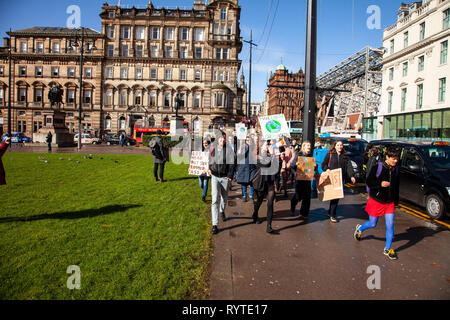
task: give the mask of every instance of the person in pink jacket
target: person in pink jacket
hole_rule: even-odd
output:
[[[7,137],[0,146],[0,185],[6,185],[5,171],[3,165],[2,160],[1,160],[8,147],[10,143],[10,139],[11,138]]]

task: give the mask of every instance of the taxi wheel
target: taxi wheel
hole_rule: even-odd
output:
[[[426,201],[426,211],[429,216],[433,219],[439,219],[444,215],[445,207],[445,206],[443,202],[440,198],[440,197],[434,194],[432,194],[427,196]]]

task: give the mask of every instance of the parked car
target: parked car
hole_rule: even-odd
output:
[[[84,144],[100,144],[102,143],[101,139],[95,137],[90,134],[86,133],[82,133],[81,138],[81,143]],[[77,132],[74,136],[74,142],[78,142],[78,134]]]
[[[30,137],[26,137],[23,133],[19,132],[12,132],[11,135],[11,142],[14,143],[31,143],[32,139]]]
[[[365,182],[365,177],[363,169],[363,157],[366,147],[368,143],[366,140],[354,138],[343,138],[335,136],[331,137],[324,137],[318,138],[322,149],[317,149],[316,156],[317,154],[316,163],[318,163],[319,168],[329,149],[335,141],[342,141],[346,152],[346,155],[350,158],[353,169],[355,173],[355,177],[357,181],[361,182]]]
[[[432,219],[439,219],[450,212],[450,145],[446,142],[401,141],[389,140],[380,140],[378,141],[372,141],[367,145],[365,157],[367,158],[368,151],[374,146],[378,147],[385,152],[387,146],[392,145],[398,146],[401,150],[401,158],[399,162],[400,182],[400,198],[426,208],[426,212]]]
[[[115,145],[115,144],[119,145],[120,143],[120,136],[117,134],[105,134],[103,141],[108,145]],[[125,135],[125,140],[124,145],[130,146],[132,145],[136,145],[136,140],[130,137],[126,136]]]

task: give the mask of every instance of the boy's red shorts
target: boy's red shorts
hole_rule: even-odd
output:
[[[372,217],[379,217],[383,216],[387,214],[394,214],[395,212],[395,207],[394,202],[387,204],[383,204],[369,197],[369,200],[366,207],[365,211]]]

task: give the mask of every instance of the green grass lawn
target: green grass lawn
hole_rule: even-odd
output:
[[[188,165],[166,164],[165,179],[169,181],[164,184],[154,182],[151,156],[117,155],[94,155],[92,159],[83,159],[83,155],[53,154],[30,154],[6,153],[3,158],[8,186],[0,186],[0,299],[154,299],[158,300],[175,299],[202,299],[206,297],[208,286],[208,268],[211,254],[210,217],[209,205],[203,203],[197,177],[187,175]],[[72,265],[78,265],[81,271],[81,290],[68,290],[66,269]],[[39,157],[45,158],[49,162],[40,161]]]

